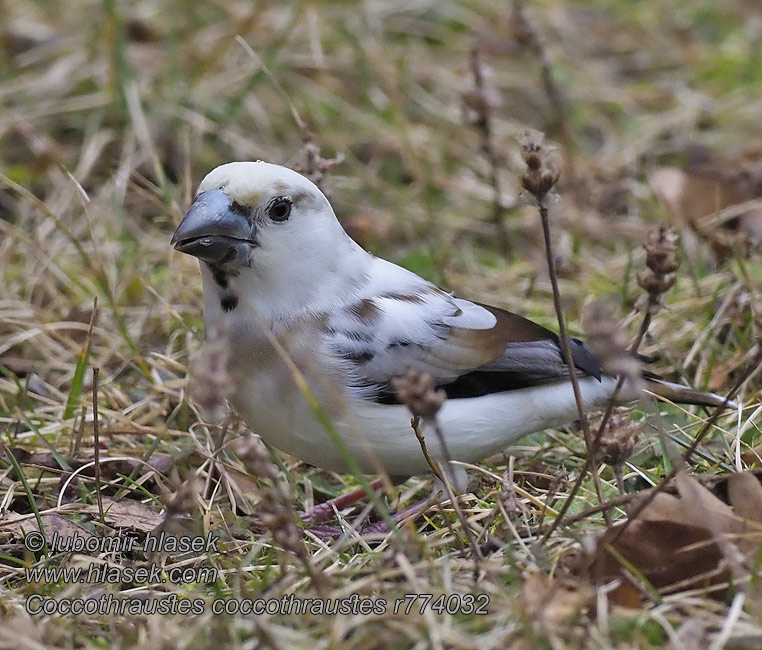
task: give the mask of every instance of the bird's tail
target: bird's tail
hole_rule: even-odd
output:
[[[665,381],[655,377],[646,377],[646,389],[655,395],[671,402],[712,407],[737,408],[736,404],[719,395],[710,392],[697,390],[677,384]]]

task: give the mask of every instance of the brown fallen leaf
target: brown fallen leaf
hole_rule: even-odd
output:
[[[684,229],[689,228],[707,240],[720,260],[725,259],[741,243],[758,250],[762,242],[762,150],[750,149],[733,160],[713,160],[706,152],[685,171],[675,167],[661,167],[651,173],[648,180],[655,193],[667,208],[677,226]]]
[[[716,577],[715,572],[722,555],[709,532],[704,528],[666,520],[643,520],[639,519],[630,524],[622,534],[612,542],[620,526],[615,526],[598,540],[596,549],[606,548],[591,568],[590,577],[597,582],[609,582],[617,578],[623,579],[620,585],[609,594],[609,601],[622,606],[633,606],[635,598],[628,567],[633,567],[639,575],[634,576],[635,581],[639,581],[641,576],[649,582],[637,589],[638,599],[652,587],[658,589],[680,582],[691,588],[711,583]]]
[[[741,519],[743,528],[762,532],[762,485],[753,474],[746,472],[739,472],[731,475],[728,480],[728,500],[736,515]]]
[[[707,385],[707,389],[711,391],[721,391],[730,384],[733,376],[747,363],[748,351],[744,350],[739,350],[728,358],[713,365]]]
[[[762,467],[762,442],[754,447],[741,454],[740,458],[748,468],[758,467]]]
[[[51,540],[53,533],[58,533],[60,538],[65,539],[78,536],[86,539],[95,536],[90,532],[80,525],[57,513],[46,513],[41,515],[42,524],[46,538]],[[22,538],[31,532],[39,532],[39,526],[34,514],[22,514],[11,512],[0,520],[0,539],[4,538],[13,539]]]
[[[116,528],[127,528],[142,532],[149,532],[157,527],[163,520],[163,515],[155,506],[130,499],[115,500],[104,496],[103,501],[104,516],[106,523]],[[81,511],[90,514],[98,515],[99,511],[97,504],[85,506]]]
[[[652,589],[672,591],[690,589],[723,582],[732,577],[736,585],[743,585],[754,570],[754,561],[762,540],[762,486],[753,472],[736,473],[725,478],[725,483],[717,483],[719,493],[725,492],[725,500],[683,471],[675,478],[676,495],[664,492],[656,494],[638,517],[622,530],[623,524],[615,526],[594,538],[593,552],[589,557],[589,576],[600,584],[618,579],[622,582],[610,595],[610,600],[618,604],[633,605],[633,585],[643,593]],[[651,495],[645,494],[640,498],[649,499]]]

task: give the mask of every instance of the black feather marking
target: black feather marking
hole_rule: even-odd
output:
[[[230,277],[235,277],[239,275],[239,270],[228,268],[218,264],[212,264],[206,263],[211,272],[214,282],[223,289],[227,289],[228,287]]]
[[[598,361],[592,352],[585,343],[580,340],[575,338],[570,338],[570,344],[573,360],[576,367],[589,375],[594,376],[599,382],[601,379],[601,369]]]
[[[367,363],[371,361],[374,357],[374,353],[369,351],[355,352],[346,351],[341,354],[342,358],[351,361],[361,364]]]
[[[337,329],[328,327],[326,330],[330,335],[342,335],[351,340],[359,342],[367,343],[373,341],[373,335],[367,332],[358,330],[342,329]]]
[[[248,219],[251,215],[252,208],[248,206],[245,206],[235,201],[231,201],[230,206],[230,211],[245,217]]]
[[[473,398],[496,393],[504,392],[537,386],[549,383],[548,378],[534,377],[529,377],[523,372],[481,371],[477,370],[463,375],[452,382],[438,385],[437,388],[444,390],[448,399]],[[374,401],[383,404],[400,404],[396,394],[390,383],[386,383],[380,386]]]
[[[228,288],[228,272],[220,266],[214,265],[209,265],[214,280],[217,285],[224,289]]]
[[[231,311],[237,307],[238,303],[238,297],[233,294],[226,294],[222,296],[220,303],[223,312],[227,312]]]

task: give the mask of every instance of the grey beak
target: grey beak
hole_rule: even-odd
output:
[[[179,251],[196,257],[204,261],[216,264],[235,262],[248,266],[250,250],[256,246],[253,224],[241,210],[236,210],[228,195],[221,188],[200,194],[173,235],[170,243]]]

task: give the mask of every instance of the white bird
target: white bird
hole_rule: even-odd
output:
[[[340,472],[349,469],[295,373],[297,368],[315,400],[363,471],[403,477],[431,471],[410,425],[410,411],[396,400],[390,381],[413,368],[429,373],[449,397],[437,415],[452,460],[477,463],[525,435],[570,422],[578,417],[568,370],[562,359],[557,334],[524,318],[501,309],[458,298],[409,271],[366,252],[344,232],[327,198],[312,182],[288,168],[261,162],[234,162],[217,167],[202,180],[192,206],[171,240],[177,250],[199,258],[204,292],[204,321],[207,331],[224,321],[232,349],[230,372],[236,386],[229,401],[254,432],[275,447],[313,465]],[[618,379],[601,373],[598,362],[588,347],[576,340],[571,343],[584,404],[589,410],[607,405]],[[722,397],[650,378],[646,380],[649,391],[688,403],[719,406],[725,403]],[[426,436],[429,453],[436,461],[448,460],[436,436]],[[625,384],[618,401],[625,402],[638,398],[636,387]]]

